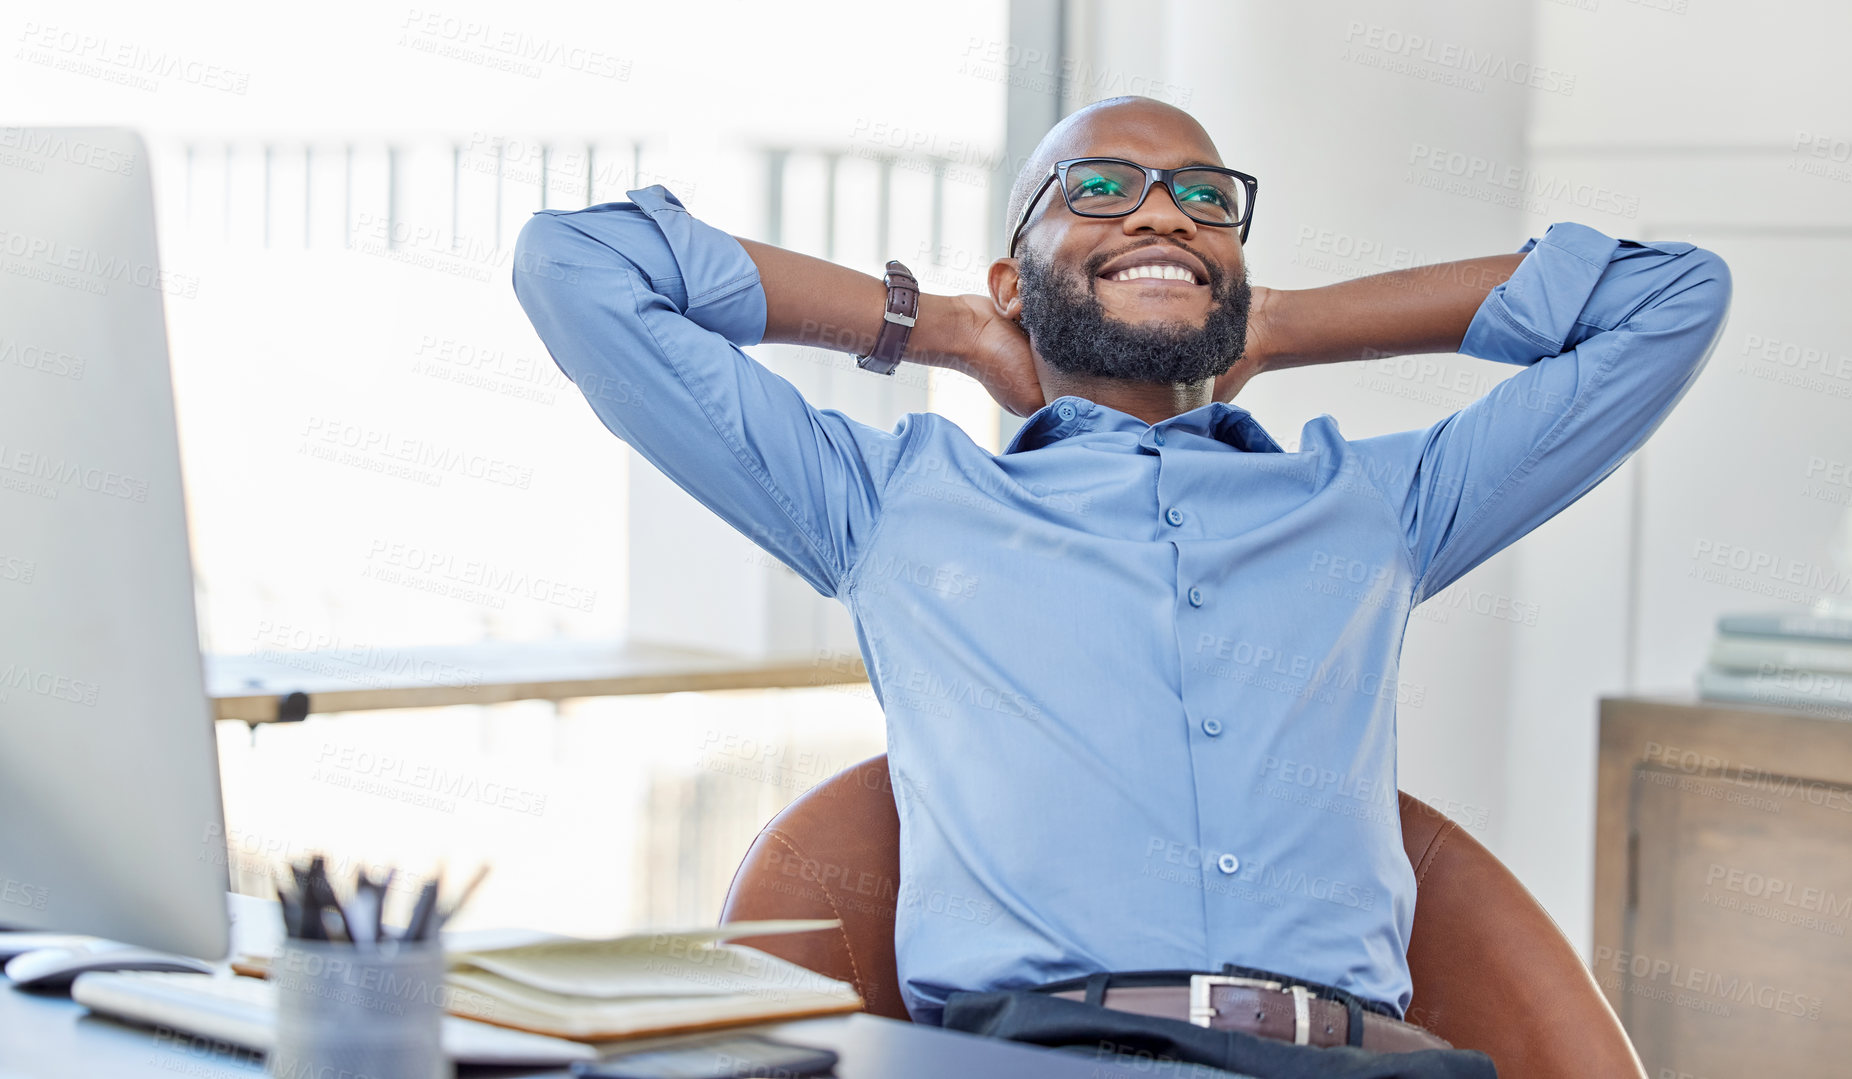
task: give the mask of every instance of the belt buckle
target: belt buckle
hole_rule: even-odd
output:
[[[1216,974],[1192,974],[1190,980],[1189,1023],[1206,1028],[1210,1027],[1217,1012],[1211,1000],[1212,989],[1216,986],[1236,986],[1291,993],[1294,999],[1295,1023],[1294,1045],[1309,1045],[1310,1024],[1309,1005],[1310,993],[1303,985],[1287,986],[1275,980]]]
[[[1218,974],[1191,974],[1190,981],[1189,1023],[1208,1028],[1217,1013],[1211,1001],[1212,986],[1234,986],[1279,991],[1284,991],[1284,986],[1280,981]]]

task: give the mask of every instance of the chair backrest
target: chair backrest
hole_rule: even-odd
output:
[[[1462,1048],[1480,1049],[1492,1057],[1502,1079],[1585,1079],[1590,1076],[1645,1078],[1645,1073],[1614,1013],[1587,968],[1548,915],[1504,866],[1454,821],[1404,793],[1400,803],[1404,844],[1419,887],[1409,954],[1414,990],[1408,1018]],[[857,987],[870,1013],[907,1020],[893,952],[900,829],[885,755],[844,770],[791,804],[762,829],[736,873],[723,910],[722,921],[824,917],[841,919],[841,930],[739,940]]]

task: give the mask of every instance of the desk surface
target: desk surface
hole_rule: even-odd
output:
[[[198,1079],[233,1079],[264,1074],[261,1057],[247,1050],[223,1050],[176,1035],[123,1024],[91,1014],[66,996],[15,990],[0,977],[0,1079],[94,1079],[99,1076],[121,1079],[186,1076]],[[1091,1054],[1046,1050],[858,1014],[807,1020],[751,1028],[786,1040],[833,1049],[842,1057],[834,1074],[842,1079],[941,1079],[947,1075],[980,1079],[1151,1079],[1153,1061],[1114,1063]],[[566,1077],[566,1070],[460,1067],[459,1077]],[[1223,1076],[1228,1074],[1169,1063],[1165,1075]]]

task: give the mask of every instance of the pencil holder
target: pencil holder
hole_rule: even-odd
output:
[[[280,1077],[352,1077],[356,1079],[452,1079],[455,1070],[442,1048],[441,1027],[446,999],[444,953],[440,942],[383,942],[376,947],[360,948],[351,943],[285,939],[268,974],[277,989],[276,1040],[268,1059],[268,1074]]]

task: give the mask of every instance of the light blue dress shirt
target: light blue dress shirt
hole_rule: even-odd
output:
[[[608,428],[683,488],[849,611],[885,722],[902,839],[896,947],[904,994],[915,1019],[937,1023],[949,991],[1025,987],[1097,971],[1258,967],[1338,986],[1404,1012],[1412,992],[1406,957],[1417,887],[1400,839],[1395,752],[1397,703],[1420,704],[1396,672],[1409,610],[1589,491],[1648,436],[1703,368],[1729,304],[1730,274],[1718,256],[1685,242],[1623,243],[1577,223],[1554,224],[1475,314],[1458,351],[1525,369],[1431,428],[1353,441],[1326,415],[1305,424],[1297,451],[1285,453],[1246,410],[1216,402],[1154,424],[1077,396],[1059,397],[1032,415],[1000,456],[978,447],[949,419],[915,412],[887,431],[807,403],[791,384],[740,351],[763,336],[767,305],[755,266],[737,240],[691,216],[673,194],[656,185],[627,193],[632,201],[534,216],[518,238],[514,290],[547,347]]]

